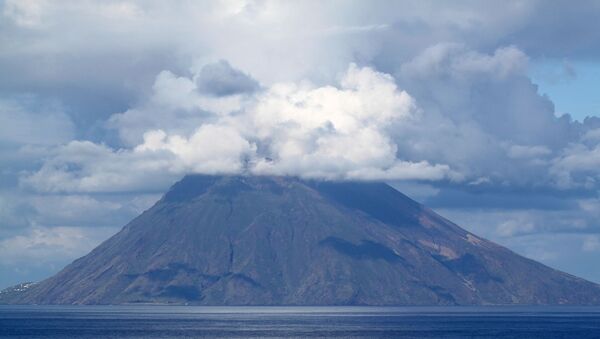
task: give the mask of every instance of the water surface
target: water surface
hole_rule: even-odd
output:
[[[600,308],[596,307],[208,307],[186,306],[154,306],[0,306],[0,338],[316,338],[320,337],[341,338],[578,338],[600,338]]]

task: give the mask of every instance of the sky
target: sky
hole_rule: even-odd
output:
[[[188,173],[221,174],[286,175],[327,180],[380,180],[388,183],[470,231],[555,268],[600,283],[600,110],[600,3],[596,1],[248,1],[96,1],[0,0],[0,287],[44,279],[96,246],[156,201],[175,182]]]

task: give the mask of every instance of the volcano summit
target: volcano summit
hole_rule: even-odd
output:
[[[383,183],[311,181],[285,177],[191,175],[176,183],[157,203],[87,255],[75,261],[53,277],[25,289],[0,294],[0,302],[22,304],[107,304],[152,303],[214,305],[468,305],[503,304],[600,304],[600,286],[545,266],[468,232]]]

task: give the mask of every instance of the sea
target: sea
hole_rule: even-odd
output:
[[[600,307],[536,307],[514,306],[464,307],[221,307],[137,305],[133,306],[33,306],[0,306],[0,338],[570,338],[600,338]]]

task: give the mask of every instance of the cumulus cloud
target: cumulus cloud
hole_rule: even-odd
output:
[[[418,113],[414,101],[407,93],[398,89],[391,76],[377,72],[369,68],[359,68],[352,64],[341,80],[339,87],[328,86],[316,88],[307,84],[276,84],[257,100],[250,112],[245,128],[255,134],[261,150],[266,156],[258,161],[256,167],[257,173],[272,173],[327,178],[381,179],[385,177],[412,177],[416,172],[411,167],[415,166],[431,170],[418,174],[421,179],[442,179],[450,172],[447,166],[435,167],[425,162],[415,165],[401,159],[395,141],[390,137],[395,126],[409,120]]]
[[[225,60],[221,60],[217,62],[205,65],[195,77],[196,85],[199,91],[217,96],[225,96],[243,93],[250,93],[258,89],[259,85],[258,82],[248,75],[234,68]]]
[[[592,118],[581,123],[572,121],[568,116],[556,117],[551,101],[539,94],[527,75],[528,57],[514,46],[501,47],[490,53],[482,53],[457,43],[440,43],[429,47],[397,67],[394,76],[352,64],[332,85],[317,85],[309,81],[281,82],[259,87],[258,81],[224,61],[196,66],[180,75],[168,70],[159,72],[148,96],[127,110],[109,117],[107,127],[118,134],[121,147],[86,141],[73,141],[50,152],[39,170],[26,172],[21,177],[21,185],[43,192],[97,192],[161,190],[185,173],[229,173],[292,175],[328,179],[391,180],[424,180],[467,184],[472,187],[516,187],[520,189],[591,190],[597,187],[596,154],[600,139],[594,137],[600,123]],[[220,88],[219,93],[210,92],[209,88]]]
[[[40,170],[24,177],[21,184],[46,192],[67,192],[126,191],[147,188],[150,181],[159,186],[165,186],[165,182],[186,173],[228,174],[237,173],[290,175],[313,178],[378,180],[391,179],[440,180],[446,179],[459,180],[461,175],[453,172],[449,166],[425,161],[408,161],[402,159],[392,135],[395,127],[412,119],[419,113],[413,99],[405,92],[398,89],[392,76],[352,64],[341,78],[337,86],[316,86],[307,82],[276,84],[256,94],[250,99],[236,101],[232,107],[227,108],[227,101],[206,100],[196,83],[185,77],[178,77],[168,72],[161,72],[156,80],[154,93],[140,109],[132,109],[112,117],[111,122],[127,140],[131,134],[130,124],[146,125],[148,121],[141,112],[159,108],[163,110],[142,135],[142,141],[134,147],[117,149],[87,141],[74,141],[57,149],[55,154],[49,157]],[[178,117],[182,114],[186,118],[158,129],[151,129],[162,121]],[[187,123],[197,123],[192,131],[190,126],[179,127]]]
[[[159,152],[155,153],[137,152],[133,150],[115,150],[105,145],[97,144],[87,141],[73,141],[58,148],[48,158],[39,170],[22,178],[22,185],[44,192],[126,192],[162,189],[166,186],[175,178],[175,174],[168,171],[172,164],[176,159],[173,154]]]
[[[381,180],[422,180],[466,182],[473,186],[547,187],[560,190],[596,187],[596,153],[598,141],[592,137],[597,121],[573,122],[568,116],[556,117],[551,101],[539,93],[526,74],[528,59],[516,46],[502,47],[489,54],[474,51],[461,44],[444,43],[431,46],[399,67],[394,76],[352,64],[338,79],[337,84],[319,86],[307,81],[277,83],[261,88],[255,86],[258,82],[223,61],[193,68],[188,76],[175,74],[165,69],[157,75],[150,95],[137,105],[110,118],[108,126],[117,131],[124,147],[115,148],[104,145],[77,141],[64,146],[46,161],[40,170],[23,177],[22,184],[42,191],[59,192],[80,191],[84,192],[141,189],[145,181],[142,177],[163,178],[152,181],[156,190],[184,173],[234,173],[292,175],[311,178]],[[113,164],[134,163],[144,176],[125,173]],[[207,93],[208,88],[223,88],[234,83],[243,87]],[[95,153],[94,157],[77,157],[76,151]]]
[[[97,122],[135,102],[151,88],[155,74],[167,68],[178,74],[196,60],[227,60],[265,84],[309,78],[322,84],[329,82],[351,62],[366,63],[389,73],[427,47],[443,41],[460,41],[477,50],[487,50],[511,43],[538,51],[544,49],[553,51],[541,53],[547,57],[571,57],[596,50],[597,33],[594,7],[588,3],[584,6],[575,6],[565,1],[556,1],[550,6],[532,0],[508,5],[502,1],[479,3],[465,2],[446,4],[424,1],[346,3],[309,1],[295,2],[256,1],[252,0],[203,2],[176,1],[169,4],[136,0],[120,1],[86,1],[10,0],[0,3],[0,10],[3,17],[0,37],[3,48],[0,54],[0,73],[4,75],[0,89],[34,92],[68,102],[73,109],[70,113],[85,122],[78,127],[87,131]],[[555,43],[551,27],[560,27],[579,39],[563,39],[571,44],[569,50]],[[564,13],[559,22],[551,15],[540,17],[539,12]],[[534,24],[547,17],[554,19],[540,26]]]
[[[553,159],[549,172],[553,175],[557,186],[563,188],[578,188],[593,189],[597,188],[600,178],[600,173],[597,172],[600,165],[600,143],[590,147],[582,143],[573,143],[563,150],[559,156]]]
[[[253,156],[256,150],[256,146],[245,139],[234,128],[218,125],[207,124],[200,126],[188,139],[177,135],[169,136],[162,130],[149,131],[144,136],[144,142],[133,150],[137,153],[158,153],[163,152],[174,155],[174,161],[170,165],[170,171],[177,173],[190,172],[194,173],[215,174],[222,173],[229,174],[242,172],[244,165],[244,159]]]
[[[188,136],[204,123],[214,121],[220,116],[227,115],[239,110],[253,98],[240,94],[217,97],[201,92],[198,88],[192,77],[178,76],[167,70],[160,72],[156,77],[153,85],[151,94],[140,104],[121,113],[113,114],[108,120],[108,126],[117,131],[122,144],[133,147],[143,142],[144,134],[149,131],[161,129],[167,133]]]
[[[399,67],[395,75],[398,84],[411,94],[423,112],[417,122],[400,125],[397,130],[398,139],[403,138],[411,142],[398,143],[399,150],[409,161],[422,160],[446,164],[465,177],[467,182],[477,186],[525,188],[540,187],[562,190],[591,186],[582,182],[584,178],[580,175],[573,176],[574,171],[584,171],[585,163],[577,159],[576,154],[592,152],[597,142],[593,138],[593,128],[596,122],[586,120],[583,124],[572,121],[568,115],[556,116],[553,104],[548,98],[540,94],[527,75],[528,58],[521,50],[512,46],[499,48],[489,54],[477,52],[461,44],[451,43],[441,43],[430,47]],[[586,161],[590,167],[596,156],[589,156]]]

